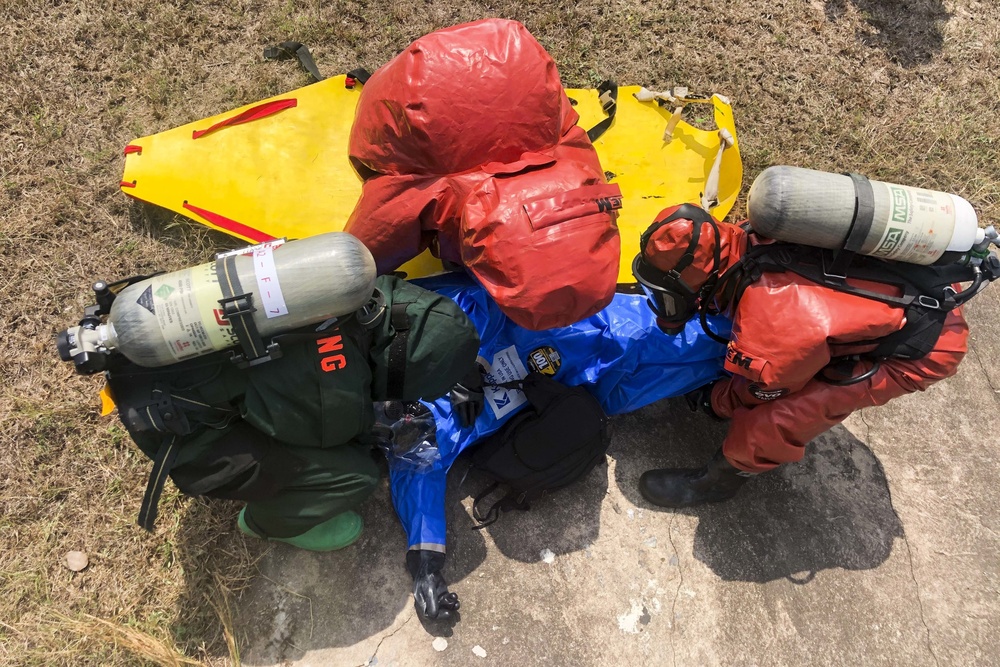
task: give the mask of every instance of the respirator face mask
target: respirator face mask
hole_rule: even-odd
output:
[[[657,316],[657,324],[667,335],[677,335],[684,329],[686,322],[694,316],[698,309],[698,296],[679,276],[665,273],[646,263],[641,253],[635,257],[632,267],[633,274],[647,299],[647,304]]]
[[[640,240],[640,251],[633,260],[632,272],[647,299],[647,303],[656,315],[659,328],[669,335],[676,335],[682,332],[687,322],[698,313],[701,299],[714,291],[720,263],[720,234],[717,224],[704,210],[686,203],[663,219],[654,223],[643,234]],[[692,228],[691,238],[687,248],[673,269],[664,272],[646,261],[645,250],[654,233],[665,225],[681,221],[690,221]],[[681,277],[681,273],[693,263],[700,239],[702,225],[711,224],[714,233],[713,264],[707,282],[697,290],[691,288]]]

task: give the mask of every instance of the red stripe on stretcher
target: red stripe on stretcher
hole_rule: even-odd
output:
[[[227,218],[219,214],[191,205],[185,200],[183,207],[208,221],[212,224],[228,232],[256,242],[261,242],[275,240],[276,237],[271,236],[236,221]]]
[[[126,156],[130,154],[142,154],[142,147],[138,145],[128,144],[124,149],[124,155]]]
[[[245,123],[260,119],[276,113],[288,108],[292,108],[297,106],[297,98],[286,99],[269,102],[255,106],[235,116],[220,121],[206,129],[193,131],[192,138],[195,139],[222,128]]]
[[[136,181],[124,181],[124,180],[120,182],[120,187],[125,188],[132,188],[136,187]]]

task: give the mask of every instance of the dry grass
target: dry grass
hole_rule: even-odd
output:
[[[83,613],[77,618],[71,618],[58,614],[53,614],[55,623],[66,628],[67,632],[78,637],[84,642],[95,642],[106,647],[121,648],[146,661],[164,667],[181,667],[185,665],[203,666],[203,662],[189,658],[170,645],[144,632]],[[78,655],[77,651],[73,650],[71,654]]]
[[[56,357],[52,335],[78,318],[90,281],[185,265],[205,259],[222,238],[130,206],[117,187],[122,166],[121,149],[129,140],[303,85],[308,79],[290,63],[263,63],[259,53],[266,44],[292,38],[311,45],[321,69],[332,74],[361,64],[373,69],[418,35],[439,27],[489,15],[524,21],[556,58],[567,85],[592,85],[605,78],[661,86],[683,83],[696,90],[723,92],[734,99],[748,179],[775,162],[866,173],[880,179],[954,191],[969,198],[988,222],[1000,213],[997,128],[1000,124],[1000,11],[991,0],[703,0],[511,2],[341,2],[254,0],[131,2],[0,0],[0,255],[5,347],[0,370],[0,664],[28,665],[223,664],[237,661],[240,636],[229,620],[229,599],[251,575],[261,546],[247,543],[232,530],[235,505],[184,500],[168,489],[156,535],[146,535],[133,524],[148,466],[115,423],[96,417],[97,380],[78,377]],[[75,574],[60,564],[69,550],[88,551],[92,564]]]

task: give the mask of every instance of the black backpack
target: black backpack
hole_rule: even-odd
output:
[[[598,401],[584,388],[567,386],[540,373],[531,373],[525,379],[500,385],[505,388],[522,389],[531,405],[510,419],[499,431],[484,439],[473,454],[472,466],[496,480],[474,498],[473,515],[478,524],[473,528],[480,529],[495,522],[502,512],[511,509],[528,510],[530,501],[546,493],[566,486],[583,477],[604,460],[609,443],[608,418]],[[501,484],[507,485],[511,490],[484,514],[479,511],[479,503]]]

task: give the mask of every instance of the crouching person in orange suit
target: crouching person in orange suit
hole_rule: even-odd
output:
[[[860,408],[881,405],[896,397],[926,388],[954,374],[967,349],[968,328],[959,308],[942,306],[932,312],[913,310],[838,289],[805,277],[818,275],[810,262],[824,251],[806,246],[773,243],[754,234],[748,227],[718,222],[698,206],[684,205],[664,210],[643,235],[632,269],[657,314],[659,327],[669,334],[679,333],[687,320],[702,313],[725,312],[733,321],[724,368],[732,375],[687,395],[689,405],[718,418],[731,420],[727,436],[713,459],[700,469],[653,469],[642,474],[639,487],[645,499],[659,506],[678,508],[726,500],[734,496],[751,476],[802,458],[807,443]],[[847,287],[896,297],[902,290],[896,283],[870,279],[873,271],[848,271]],[[888,265],[925,273],[933,268],[861,258],[861,263],[878,272]],[[940,289],[942,299],[963,295],[961,285],[945,284]]]

